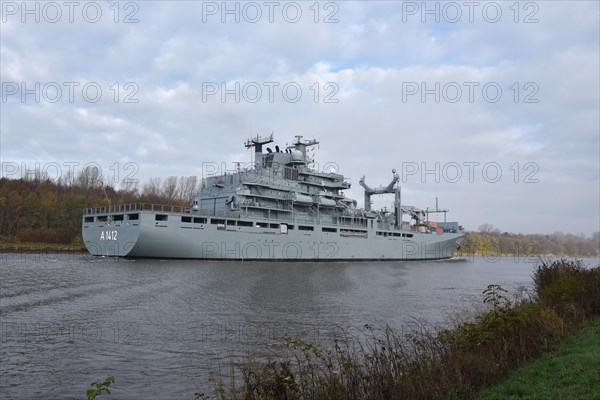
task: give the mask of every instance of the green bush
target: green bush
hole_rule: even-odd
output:
[[[263,366],[257,369],[246,367],[241,369],[244,379],[244,398],[251,399],[278,399],[285,400],[298,398],[298,384],[295,379],[295,377],[290,368],[290,363],[286,361],[281,362],[269,361]]]
[[[87,400],[95,400],[99,396],[103,394],[110,395],[110,391],[109,387],[115,383],[115,376],[109,376],[103,381],[95,381],[90,384],[90,388],[86,392]]]
[[[535,290],[538,300],[562,315],[568,316],[570,319],[579,320],[600,316],[600,267],[590,268],[584,268],[582,261],[573,261],[560,260],[549,263],[541,262],[533,276]]]

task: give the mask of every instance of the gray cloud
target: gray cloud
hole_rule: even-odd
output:
[[[21,15],[3,15],[0,49],[2,60],[2,162],[97,162],[107,172],[112,165],[133,162],[139,167],[135,174],[142,182],[153,176],[202,174],[202,163],[249,162],[251,156],[241,145],[249,135],[274,132],[281,145],[291,141],[296,134],[318,138],[322,144],[315,154],[320,166],[333,162],[354,184],[348,195],[362,199],[358,178],[364,174],[373,185],[387,183],[393,167],[406,174],[403,190],[405,202],[424,207],[435,205],[435,197],[471,230],[486,221],[502,230],[520,232],[552,232],[558,230],[587,234],[599,229],[599,84],[598,2],[532,2],[538,9],[520,9],[518,24],[509,3],[500,3],[503,18],[493,24],[476,12],[472,24],[463,5],[461,22],[436,21],[405,12],[418,2],[334,2],[334,9],[321,2],[317,24],[311,3],[299,3],[303,16],[294,24],[275,12],[273,24],[268,21],[264,4],[257,2],[263,14],[259,22],[221,20],[221,15],[206,15],[207,2],[137,2],[136,23],[126,24],[121,21],[134,9],[121,9],[118,24],[110,4],[101,2],[103,17],[95,24],[76,17],[74,22],[21,21]],[[35,95],[7,94],[13,84],[34,88],[38,82],[41,101],[35,102]],[[287,82],[301,89],[303,95],[294,103],[281,90]],[[85,98],[84,86],[92,97],[97,86],[103,91],[97,103]],[[240,101],[231,93],[222,98],[221,84],[234,91],[238,82]],[[47,101],[55,95],[53,82],[63,90],[57,102]],[[333,10],[338,23],[321,22]],[[75,85],[72,103],[65,82]],[[206,93],[212,83],[220,90],[214,96]],[[445,3],[429,2],[428,6],[443,9]],[[496,183],[493,173],[499,166],[502,175]],[[260,99],[253,103],[257,86],[262,91]],[[539,20],[534,23],[522,23],[527,16]],[[379,199],[376,203],[384,207],[387,200]],[[408,175],[416,165],[420,171]],[[454,175],[459,165],[460,179]]]

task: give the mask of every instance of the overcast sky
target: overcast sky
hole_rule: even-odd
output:
[[[527,233],[551,233],[555,231],[589,234],[600,229],[599,5],[598,1],[462,2],[339,1],[335,2],[248,2],[145,1],[111,2],[2,2],[1,49],[1,141],[2,175],[15,178],[38,165],[52,176],[96,162],[107,180],[133,177],[142,183],[153,177],[200,175],[218,165],[232,170],[235,161],[249,163],[251,155],[242,145],[249,136],[273,134],[281,147],[298,135],[321,141],[315,152],[316,168],[339,171],[351,180],[353,188],[345,193],[362,203],[361,176],[372,186],[389,184],[394,167],[402,177],[402,204],[433,208],[437,196],[441,207],[450,209],[449,220],[459,220],[469,231],[486,222],[503,231]],[[390,206],[392,198],[375,198],[376,206]]]

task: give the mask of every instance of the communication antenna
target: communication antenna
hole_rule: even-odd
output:
[[[429,220],[429,214],[434,214],[443,213],[444,215],[444,222],[446,222],[446,213],[450,211],[447,209],[439,209],[438,204],[438,197],[436,196],[435,210],[429,210],[429,208],[426,208],[426,220]]]

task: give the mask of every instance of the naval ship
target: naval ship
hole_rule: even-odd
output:
[[[82,234],[87,250],[93,255],[138,258],[163,258],[221,260],[323,261],[372,260],[435,260],[451,258],[467,238],[458,222],[429,222],[429,211],[402,204],[398,173],[392,169],[393,180],[386,186],[370,187],[363,176],[359,182],[364,189],[364,208],[358,208],[356,200],[345,196],[344,191],[352,187],[348,179],[333,170],[329,172],[318,171],[306,151],[319,143],[316,139],[304,140],[302,136],[296,136],[294,142],[283,149],[265,147],[274,141],[273,136],[256,136],[244,142],[246,147],[254,150],[254,160],[248,167],[204,178],[202,187],[187,207],[151,204],[130,204],[88,208],[83,211]],[[394,194],[393,207],[373,211],[371,197],[376,194]]]

